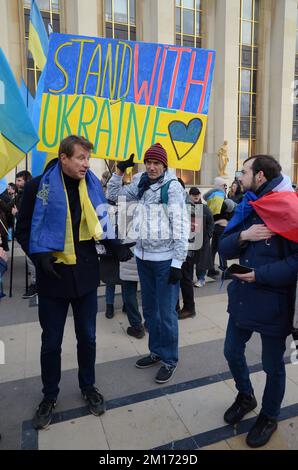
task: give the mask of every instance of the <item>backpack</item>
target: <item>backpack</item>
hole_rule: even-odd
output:
[[[160,202],[162,204],[168,204],[168,190],[171,182],[173,181],[177,181],[176,179],[172,179],[168,181],[167,180],[166,184],[161,187]]]

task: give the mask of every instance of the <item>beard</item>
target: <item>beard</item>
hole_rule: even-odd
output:
[[[254,175],[253,178],[249,186],[247,186],[243,187],[244,191],[244,192],[251,191],[255,193],[257,191],[258,187],[258,185],[256,181],[256,177]]]

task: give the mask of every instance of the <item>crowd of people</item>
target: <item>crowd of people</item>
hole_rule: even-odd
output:
[[[269,155],[257,155],[245,160],[240,177],[227,188],[226,178],[216,177],[213,188],[202,196],[200,189],[194,185],[187,191],[184,184],[168,166],[167,152],[160,143],[155,143],[144,152],[145,171],[135,174],[129,184],[124,184],[124,174],[135,165],[133,156],[118,163],[114,173],[104,172],[101,181],[90,171],[89,159],[94,145],[82,137],[71,135],[61,142],[57,158],[50,162],[41,176],[34,178],[26,171],[16,174],[16,184],[10,183],[0,199],[0,277],[6,272],[9,232],[16,227],[16,237],[26,255],[32,281],[23,298],[38,295],[39,319],[42,331],[41,357],[42,400],[33,418],[35,429],[43,429],[50,424],[58,397],[61,374],[61,348],[68,307],[72,306],[77,345],[79,387],[91,413],[98,416],[105,412],[105,400],[95,384],[97,289],[101,281],[106,284],[106,318],[111,319],[114,315],[115,285],[121,285],[124,312],[128,319],[127,334],[141,340],[148,332],[148,355],[137,360],[135,365],[139,370],[159,365],[154,377],[155,383],[164,384],[172,378],[179,361],[178,336],[178,321],[196,316],[194,289],[204,287],[207,276],[233,280],[228,286],[228,306],[229,320],[226,334],[224,352],[238,392],[236,400],[224,414],[225,422],[234,425],[257,406],[245,357],[245,346],[253,332],[260,333],[262,342],[262,363],[266,378],[261,410],[247,437],[249,447],[263,446],[275,431],[285,388],[284,356],[286,337],[293,332],[298,316],[295,310],[298,264],[297,190],[283,174],[279,163]],[[285,224],[272,208],[278,197],[279,208],[291,213]],[[229,259],[238,259],[242,272],[229,272],[228,263]],[[138,283],[141,291],[141,309],[138,300]],[[219,258],[218,270],[215,263],[217,253]],[[183,306],[179,302],[180,290]]]

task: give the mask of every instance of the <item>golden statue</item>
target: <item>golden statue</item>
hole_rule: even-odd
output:
[[[223,144],[220,148],[217,155],[218,155],[218,164],[219,176],[228,176],[225,171],[228,163],[229,161],[227,149],[228,141],[225,140]]]

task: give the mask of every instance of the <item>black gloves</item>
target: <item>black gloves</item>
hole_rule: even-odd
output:
[[[124,161],[119,162],[117,165],[117,167],[120,171],[124,173],[127,168],[132,167],[136,164],[133,162],[134,156],[134,154],[131,154],[129,159]]]
[[[53,254],[49,253],[42,253],[38,254],[34,254],[34,261],[37,267],[41,269],[45,275],[46,275],[53,278],[54,277],[59,280],[61,280],[61,277],[54,268],[54,262],[58,259],[55,257],[51,255]]]
[[[134,255],[130,249],[130,247],[134,246],[135,245],[135,241],[131,243],[119,245],[114,245],[113,250],[113,255],[117,258],[119,262],[123,262],[127,261],[133,257]]]
[[[168,284],[175,284],[182,279],[182,273],[181,269],[173,267],[171,267],[170,270],[169,278],[168,280]]]
[[[130,249],[133,246],[137,243],[133,242],[125,244],[120,244],[119,240],[102,240],[100,243],[104,246],[106,250],[106,254],[102,255],[103,254],[99,254],[99,256],[112,256],[118,260],[116,261],[123,262],[127,261],[130,259],[134,256]]]

